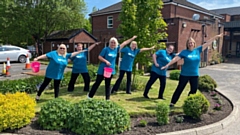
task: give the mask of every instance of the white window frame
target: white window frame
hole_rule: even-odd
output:
[[[113,16],[107,16],[107,28],[113,28],[113,20]],[[109,22],[109,21],[112,21],[111,25]]]

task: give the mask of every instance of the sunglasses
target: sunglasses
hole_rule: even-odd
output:
[[[61,50],[65,50],[65,48],[60,47]]]

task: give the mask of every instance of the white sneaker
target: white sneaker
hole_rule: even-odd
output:
[[[89,97],[89,96],[90,95],[87,95],[87,99],[91,100],[93,98]]]
[[[35,100],[38,101],[40,100],[40,96],[37,96],[37,94]]]

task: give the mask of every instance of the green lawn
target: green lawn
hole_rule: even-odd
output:
[[[163,100],[157,99],[158,95],[159,81],[157,80],[153,86],[149,93],[149,97],[152,99],[147,99],[143,98],[142,93],[143,95],[144,87],[140,90],[134,91],[131,95],[127,94],[126,95],[124,91],[119,90],[119,92],[115,94],[111,95],[111,101],[115,102],[125,108],[129,113],[133,115],[136,114],[154,114],[155,110],[156,104],[160,102],[165,102],[168,104],[170,103],[171,97],[177,85],[178,81],[174,81],[169,79],[167,79],[167,83],[166,88],[164,94],[164,98],[167,100]],[[60,91],[60,97],[74,103],[87,98],[87,92],[83,92],[83,84],[79,84],[81,85],[75,85],[75,91],[71,93],[67,92],[67,88],[61,88]],[[36,108],[37,112],[39,112],[42,105],[43,105],[48,101],[54,98],[54,91],[52,90],[45,90],[41,97],[39,102],[38,103]],[[183,103],[183,101],[187,96],[189,89],[189,84],[185,89],[180,98],[180,99],[172,110],[174,112],[182,112],[182,108],[181,107]],[[104,81],[103,81],[96,93],[94,97],[94,98],[99,99],[105,99],[105,92]],[[142,80],[147,82],[149,78],[149,76],[138,76],[138,78]],[[112,79],[112,84],[113,86],[116,80],[117,79]],[[36,94],[31,94],[31,98],[32,96],[34,99]],[[93,83],[92,81],[91,86]]]

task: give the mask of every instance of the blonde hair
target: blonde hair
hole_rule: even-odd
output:
[[[119,44],[118,40],[114,37],[112,37],[111,39],[110,37],[109,44],[110,46],[111,41],[114,41],[116,44],[116,48]]]
[[[188,45],[190,40],[191,41],[194,43],[194,49],[196,47],[196,43],[194,39],[191,37],[187,40],[186,44],[186,48],[189,49]]]
[[[138,47],[137,42],[136,41],[132,41],[130,44],[130,47],[132,47],[132,44],[136,44],[136,48],[135,49],[139,48]]]
[[[65,44],[60,44],[57,50],[58,54],[59,55],[64,57],[65,58],[67,53],[67,49]],[[65,50],[64,54],[60,54],[60,48],[63,47],[65,48]]]

